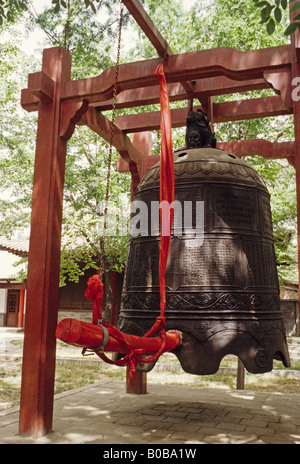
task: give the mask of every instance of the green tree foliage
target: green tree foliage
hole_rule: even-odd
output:
[[[243,50],[256,49],[286,44],[289,39],[285,33],[289,22],[288,5],[283,1],[260,2],[255,0],[216,0],[212,2],[197,2],[189,12],[184,12],[180,0],[140,0],[175,54],[224,46]],[[100,237],[98,205],[103,203],[106,185],[108,154],[108,144],[84,127],[78,127],[68,145],[65,185],[63,231],[62,270],[62,285],[67,277],[76,281],[86,267],[97,267],[98,262]],[[8,42],[1,49],[1,79],[3,83],[1,98],[0,184],[3,189],[11,188],[15,195],[2,200],[0,234],[9,236],[17,227],[28,225],[32,184],[36,116],[21,111],[19,105],[20,89],[26,86],[27,73],[40,69],[40,65],[26,60],[19,49]],[[11,16],[6,15],[2,30],[9,28],[7,23],[17,17],[18,11],[28,9],[27,16],[23,15],[29,30],[39,27],[45,32],[45,47],[60,45],[68,49],[73,55],[72,78],[77,79],[100,74],[105,69],[115,64],[116,54],[119,7],[119,1],[99,0],[90,1],[70,0],[56,0],[40,15],[24,0],[22,8],[18,2],[5,2],[7,10],[11,7]],[[275,241],[279,274],[282,280],[297,280],[295,176],[293,167],[284,160],[269,161],[258,156],[246,159],[262,176],[271,194]],[[262,138],[273,141],[293,140],[293,122],[291,116],[218,124],[215,128],[218,141]],[[125,9],[121,62],[127,62],[157,57],[157,52]],[[106,246],[106,261],[108,269],[121,270],[126,260],[127,237],[109,237]],[[116,169],[118,155],[114,150],[110,195],[118,208],[118,199],[121,194],[130,191],[130,176],[118,173]],[[236,100],[275,94],[272,89],[248,93],[218,96],[217,101]],[[184,145],[184,128],[173,130],[174,148]],[[117,114],[144,111],[159,110],[159,104],[152,107],[118,110]],[[160,132],[153,134],[154,143],[153,152],[159,154]],[[129,27],[136,39],[124,42]],[[189,102],[185,101],[171,105],[187,107]],[[271,21],[272,17],[276,23],[274,30]],[[270,23],[267,31],[264,26]]]
[[[253,0],[256,6],[256,7],[260,8],[260,13],[261,17],[260,24],[266,24],[266,30],[269,35],[273,34],[277,26],[277,25],[281,23],[282,19],[285,15],[285,12],[291,10],[292,14],[297,13],[293,17],[292,23],[287,25],[284,31],[284,35],[288,36],[292,34],[297,30],[300,30],[300,15],[298,10],[300,10],[300,2],[295,0],[275,0],[269,1]]]
[[[261,17],[260,24],[265,24],[267,33],[271,35],[274,33],[277,24],[281,22],[285,11],[288,10],[289,4],[291,4],[292,11],[294,12],[300,9],[300,2],[295,0],[252,0],[256,8],[260,10],[260,15]],[[29,0],[0,0],[0,25],[2,25],[3,21],[14,22],[19,18],[21,13],[28,10],[30,5]],[[87,11],[92,11],[95,15],[99,7],[102,4],[102,0],[85,0],[82,2],[82,7]],[[53,12],[55,15],[59,14],[62,9],[69,9],[70,0],[52,0],[53,8]],[[285,35],[289,35],[300,29],[300,16],[298,13],[291,24],[284,31]],[[167,0],[164,3],[160,2],[159,7],[174,9],[174,2]],[[148,2],[150,13],[157,8],[158,5],[156,0]],[[240,2],[230,1],[232,7]]]
[[[27,77],[29,73],[40,70],[40,58],[34,65],[19,47],[17,37],[12,42],[13,32],[16,28],[11,25],[9,39],[0,46],[1,66],[1,106],[0,125],[1,129],[0,154],[0,189],[3,193],[10,192],[7,196],[1,195],[0,211],[1,225],[1,235],[9,237],[19,229],[29,228],[34,162],[34,142],[36,135],[36,113],[26,113],[20,106],[21,89],[27,87]],[[69,143],[66,164],[63,225],[63,240],[61,272],[61,284],[66,283],[66,278],[77,281],[87,267],[97,268],[99,264],[100,242],[103,231],[101,224],[102,219],[97,212],[97,205],[103,203],[105,197],[109,146],[91,131],[83,127],[78,127]],[[106,68],[115,64],[115,58],[117,41],[116,36],[120,9],[111,6],[111,1],[102,2],[100,18],[96,18],[94,11],[87,9],[80,0],[69,0],[67,4],[68,9],[62,8],[56,14],[53,7],[38,15],[34,8],[30,10],[26,22],[27,27],[32,31],[36,25],[44,30],[46,42],[44,46],[65,46],[72,54],[72,77],[76,79],[99,74]],[[124,266],[127,252],[127,236],[121,238],[108,236],[106,242],[106,268],[121,271]],[[116,166],[119,154],[113,149],[109,200],[115,202],[117,208],[119,197],[123,192],[130,192],[130,175],[117,173]],[[8,33],[8,25],[2,31],[2,36]],[[126,16],[123,23],[126,27]]]
[[[0,0],[0,26],[2,25],[4,21],[11,23],[15,22],[20,15],[22,11],[27,11],[28,7],[28,0]]]
[[[0,26],[5,20],[9,23],[12,23],[18,20],[22,12],[27,11],[30,7],[30,0],[0,0]],[[69,6],[69,0],[52,0],[54,14],[59,14],[61,9],[67,9]],[[87,10],[91,9],[96,15],[98,6],[102,3],[102,0],[84,0],[82,3],[85,9]]]
[[[10,236],[13,230],[27,228],[30,212],[34,158],[34,146],[32,142],[35,138],[36,130],[36,117],[22,110],[20,106],[20,89],[26,85],[28,73],[33,71],[35,67],[34,60],[27,57],[21,52],[18,38],[11,33],[9,41],[2,40],[0,44],[0,78],[1,82],[0,93],[0,189],[2,193],[0,202],[1,220],[1,235]]]

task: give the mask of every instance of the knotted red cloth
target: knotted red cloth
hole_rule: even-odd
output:
[[[100,319],[102,325],[107,328],[109,335],[120,341],[124,345],[124,350],[128,353],[125,357],[120,360],[115,362],[110,360],[105,354],[97,352],[97,355],[106,362],[117,365],[122,366],[130,365],[130,376],[135,370],[136,366],[141,358],[137,355],[143,354],[143,349],[137,350],[132,350],[128,345],[123,335],[117,328],[102,321],[102,311],[103,289],[103,284],[101,280],[100,275],[96,274],[89,279],[87,283],[87,288],[85,292],[85,297],[94,302],[93,306],[93,310],[92,323],[97,325]]]
[[[102,311],[103,289],[103,284],[101,280],[99,274],[93,276],[89,279],[87,284],[88,286],[85,292],[85,297],[90,300],[94,302],[93,306],[93,310],[92,323],[97,325],[99,318],[101,321],[102,315]]]

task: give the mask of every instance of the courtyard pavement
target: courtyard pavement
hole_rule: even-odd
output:
[[[55,396],[54,409],[53,431],[43,438],[35,439],[18,435],[19,407],[0,411],[0,444],[95,444],[104,445],[101,449],[113,450],[108,445],[117,446],[124,445],[184,445],[188,447],[199,444],[300,444],[300,394],[290,394],[184,386],[148,384],[146,394],[136,395],[126,393],[124,381],[112,379],[103,375],[103,379],[97,383],[66,392]]]

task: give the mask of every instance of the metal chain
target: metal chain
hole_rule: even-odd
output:
[[[161,56],[163,63],[164,64],[166,64],[166,62],[169,56],[168,47],[168,43],[166,39],[165,41],[165,45],[164,54],[165,55]]]
[[[101,254],[101,258],[99,273],[101,278],[104,269],[104,260],[105,244],[107,224],[107,215],[109,194],[110,182],[111,175],[112,153],[113,142],[114,134],[115,121],[116,117],[116,103],[118,92],[119,69],[120,63],[121,39],[122,31],[123,17],[124,5],[122,0],[119,0],[120,6],[120,17],[119,21],[118,42],[116,68],[114,84],[113,96],[112,115],[111,126],[110,141],[108,163],[108,169],[106,190],[105,199],[104,222],[103,238],[100,241]]]

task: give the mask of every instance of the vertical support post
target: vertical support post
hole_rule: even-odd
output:
[[[237,364],[237,376],[236,385],[236,389],[240,390],[244,390],[245,380],[245,370],[243,362],[238,357]]]
[[[297,214],[297,224],[298,246],[298,258],[299,280],[300,284],[300,101],[293,100],[293,109],[294,125],[295,147],[295,160],[296,180]],[[291,36],[291,44],[292,66],[292,80],[296,77],[300,78],[300,34],[298,30]],[[291,19],[298,13],[291,13]]]
[[[147,156],[151,156],[152,152],[152,136],[151,132],[141,132],[133,133],[132,143],[140,152]],[[141,176],[142,176],[146,173],[142,171]]]
[[[133,373],[132,377],[129,376],[130,370],[131,369],[127,368],[126,377],[126,392],[134,394],[146,394],[147,390],[147,373],[143,372],[137,372]],[[151,155],[152,143],[151,133],[147,132],[142,133],[135,133],[133,137],[133,143],[140,151],[146,155]],[[139,173],[141,177],[146,173],[145,166],[139,166]],[[136,184],[132,189],[132,196],[133,198],[134,191],[137,186]],[[134,177],[132,182],[134,185]]]
[[[23,328],[23,321],[24,307],[25,289],[20,289],[19,309],[18,318],[18,328]]]
[[[130,394],[146,394],[147,392],[147,373],[143,372],[137,372],[137,371],[133,373],[131,379],[130,376],[130,370],[129,366],[127,366],[126,377],[126,392]]]
[[[132,182],[131,183],[131,199],[133,199],[134,194],[137,187],[140,181],[147,171],[148,171],[149,167],[147,163],[148,158],[152,153],[152,136],[150,132],[141,132],[137,133],[134,133],[132,141],[134,146],[144,155],[141,163],[137,164],[132,161],[129,164],[129,169],[131,173]]]
[[[134,194],[137,187],[140,182],[141,178],[139,173],[138,168],[136,163],[132,161],[131,160],[129,164],[129,168],[131,175],[131,201],[133,200]]]
[[[42,71],[51,78],[54,83],[54,92],[52,102],[40,100],[39,109],[32,204],[31,227],[28,270],[26,310],[21,393],[19,428],[19,433],[36,437],[44,436],[52,430],[54,390],[56,345],[55,332],[57,322],[59,287],[60,257],[62,213],[66,150],[66,141],[60,136],[61,112],[61,94],[63,82],[70,79],[71,69],[71,55],[61,47],[44,50],[43,58]]]

